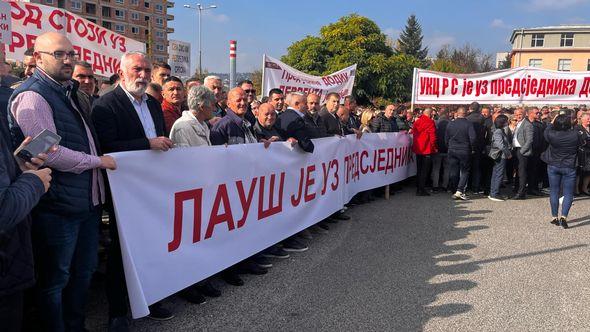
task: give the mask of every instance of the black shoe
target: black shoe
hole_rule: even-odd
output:
[[[326,221],[328,223],[333,224],[337,224],[338,222],[339,221],[332,216],[331,216],[327,218]]]
[[[257,265],[263,268],[268,269],[266,268],[270,268],[274,265],[268,260],[268,258],[262,256],[262,255],[258,255],[251,259],[257,264]]]
[[[569,227],[566,221],[566,218],[562,217],[560,219],[559,225],[563,227],[564,229],[568,229]]]
[[[197,290],[198,288],[199,292],[206,296],[211,297],[220,297],[221,295],[221,291],[214,287],[210,281],[207,280],[202,282],[197,285]]]
[[[288,252],[303,252],[308,250],[309,248],[304,244],[294,239],[290,238],[286,239],[288,240],[283,241],[283,250],[287,251]]]
[[[200,293],[198,289],[195,285],[194,285],[185,289],[180,292],[180,297],[191,303],[196,304],[201,304],[206,302],[206,300],[205,296]]]
[[[317,225],[321,228],[327,231],[330,229],[330,228],[325,221],[321,221],[323,222],[319,222]]]
[[[253,259],[249,259],[239,264],[241,272],[254,275],[263,275],[269,272],[267,269],[262,267],[255,263]]]
[[[265,250],[262,254],[263,257],[271,258],[286,259],[290,257],[290,255],[284,250],[280,247],[276,245],[273,246]]]
[[[537,190],[535,191],[534,189],[533,191],[529,191],[528,193],[529,195],[538,196],[543,196],[545,195],[541,192]]]
[[[430,196],[430,194],[428,192],[424,191],[418,191],[416,194],[416,196]]]
[[[148,318],[159,321],[166,321],[171,319],[175,317],[170,310],[167,309],[162,306],[160,302],[158,302],[154,304],[149,306],[150,313],[148,316]]]
[[[549,222],[554,225],[559,226],[560,222],[559,218],[555,217],[552,221]]]
[[[109,321],[108,332],[128,332],[130,331],[129,326],[129,321],[126,316],[122,316],[120,317],[116,317],[109,319]]]
[[[342,220],[349,220],[351,219],[350,216],[347,215],[341,212],[336,212],[332,217],[333,219]]]
[[[227,283],[234,286],[240,286],[244,285],[244,281],[234,272],[225,272],[223,273],[222,274],[222,279]]]
[[[518,194],[513,197],[511,198],[514,200],[525,200],[526,198],[526,196],[522,194]]]

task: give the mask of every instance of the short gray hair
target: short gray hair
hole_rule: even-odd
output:
[[[212,75],[208,75],[210,76],[205,77],[203,81],[203,85],[207,85],[208,82],[213,80],[217,81],[221,81],[221,78],[218,76]]]
[[[187,102],[189,110],[199,111],[202,106],[209,105],[215,105],[216,101],[215,96],[211,90],[201,84],[200,86],[195,86],[191,87],[188,93]]]
[[[131,51],[124,53],[121,57],[120,64],[120,68],[125,68],[130,57],[135,55],[139,55],[146,59],[151,63],[148,56],[143,52],[137,51]]]

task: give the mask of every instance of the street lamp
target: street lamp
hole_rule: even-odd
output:
[[[202,62],[201,33],[202,29],[201,28],[201,17],[202,11],[217,8],[217,6],[215,5],[210,5],[205,7],[201,4],[199,3],[195,5],[197,6],[186,5],[186,3],[183,7],[190,9],[197,10],[198,12],[198,17],[199,33],[198,37],[199,53],[199,78],[202,74]]]

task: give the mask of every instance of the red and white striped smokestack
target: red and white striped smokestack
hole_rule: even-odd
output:
[[[235,87],[236,81],[236,67],[237,47],[237,42],[234,40],[230,40],[230,89],[234,87]]]

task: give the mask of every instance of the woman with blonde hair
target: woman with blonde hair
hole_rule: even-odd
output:
[[[362,113],[361,118],[361,124],[360,128],[361,132],[366,133],[371,133],[370,124],[373,119],[375,116],[375,111],[372,109],[367,109]]]

